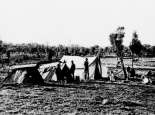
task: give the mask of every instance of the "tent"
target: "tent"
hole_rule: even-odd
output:
[[[87,57],[88,58],[89,66],[89,78],[92,79],[103,79],[101,78],[106,77],[108,76],[107,74],[108,68],[106,66],[102,65],[101,64],[100,58],[97,56],[93,56],[95,57]],[[86,58],[86,57],[74,56],[68,56],[66,55],[62,57],[60,61],[61,63],[62,61],[61,65],[61,69],[63,69],[64,65],[63,61],[64,63],[64,60],[69,68],[71,67],[71,61],[73,60],[75,64],[76,68],[75,70],[75,74],[74,75],[79,77],[81,81],[82,80],[85,80],[84,73],[84,62]],[[57,78],[55,73],[55,69],[57,65],[59,62],[55,62],[57,63],[44,64],[40,66],[39,70],[42,76],[45,81],[57,81]]]
[[[59,62],[55,62],[53,63],[43,64],[38,68],[40,69],[38,69],[41,75],[44,80],[44,81],[48,81],[52,80],[53,81],[57,81],[57,78],[55,74],[55,69],[57,65]]]
[[[40,84],[44,83],[44,79],[43,81],[42,77],[36,67],[36,64],[30,64],[26,65],[23,65],[13,66],[9,69],[11,70],[6,78],[4,79],[4,83],[11,84]]]

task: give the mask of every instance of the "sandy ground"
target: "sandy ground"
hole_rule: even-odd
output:
[[[155,114],[155,87],[136,86],[123,85],[101,84],[80,84],[82,85],[78,88],[67,88],[38,86],[30,87],[3,87],[0,92],[0,114],[56,114],[66,114],[75,115],[84,114],[82,115],[88,114],[97,115],[97,114],[101,115],[102,114],[109,115],[113,114],[132,115],[140,115],[138,114],[147,115]]]

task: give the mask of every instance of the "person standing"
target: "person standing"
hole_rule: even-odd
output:
[[[135,69],[133,67],[130,72],[130,77],[135,78]]]
[[[72,79],[76,79],[75,78],[74,74],[76,66],[75,65],[73,60],[72,59],[71,64],[70,73],[72,77]]]
[[[62,77],[61,73],[60,62],[57,66],[56,70],[57,80],[57,81],[61,83],[62,81],[61,77]]]
[[[109,77],[111,82],[114,82],[115,81],[114,72],[112,71],[111,70],[110,75]]]
[[[70,76],[70,72],[68,67],[65,60],[64,62],[64,66],[62,70],[62,77],[63,75],[62,79],[63,77],[63,82],[66,82],[64,83],[69,82]]]
[[[129,80],[130,76],[130,73],[131,69],[128,65],[127,70],[127,75],[128,73],[127,77]]]
[[[88,80],[89,78],[89,64],[88,59],[87,57],[84,63],[84,68],[85,76],[85,80]]]
[[[151,70],[149,71],[148,71],[147,75],[146,75],[149,81],[149,83],[152,83],[152,80],[151,79],[153,75],[152,74]]]

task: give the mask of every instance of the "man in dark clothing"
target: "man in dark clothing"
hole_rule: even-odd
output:
[[[57,66],[56,70],[57,80],[58,82],[62,82],[61,76],[62,77],[61,73],[60,62]]]
[[[84,68],[85,76],[85,80],[89,79],[89,64],[88,59],[87,57],[84,63]]]
[[[132,75],[130,75],[133,79],[135,76],[135,69],[133,67],[130,72],[132,72],[130,74]]]
[[[74,76],[75,69],[76,67],[73,60],[71,62],[72,64],[70,69],[70,73],[72,77],[72,79],[75,79]]]
[[[68,66],[67,65],[65,60],[64,62],[64,66],[62,70],[62,72],[63,80],[67,80],[68,83],[70,77],[69,70]]]
[[[152,83],[152,80],[151,80],[153,76],[152,73],[151,69],[147,74],[148,75],[146,75],[149,80],[149,83]]]

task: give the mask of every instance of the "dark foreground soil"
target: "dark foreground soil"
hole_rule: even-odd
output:
[[[97,115],[107,115],[116,114],[121,115],[119,114],[126,115],[140,115],[138,114],[147,115],[151,115],[155,114],[155,87],[153,86],[134,86],[128,85],[106,84],[96,84],[92,83],[94,84],[81,84],[79,88],[72,88],[54,87],[44,86],[22,87],[18,87],[6,86],[0,89],[0,114],[56,114],[64,114],[77,115],[81,114],[86,115],[84,114]]]

